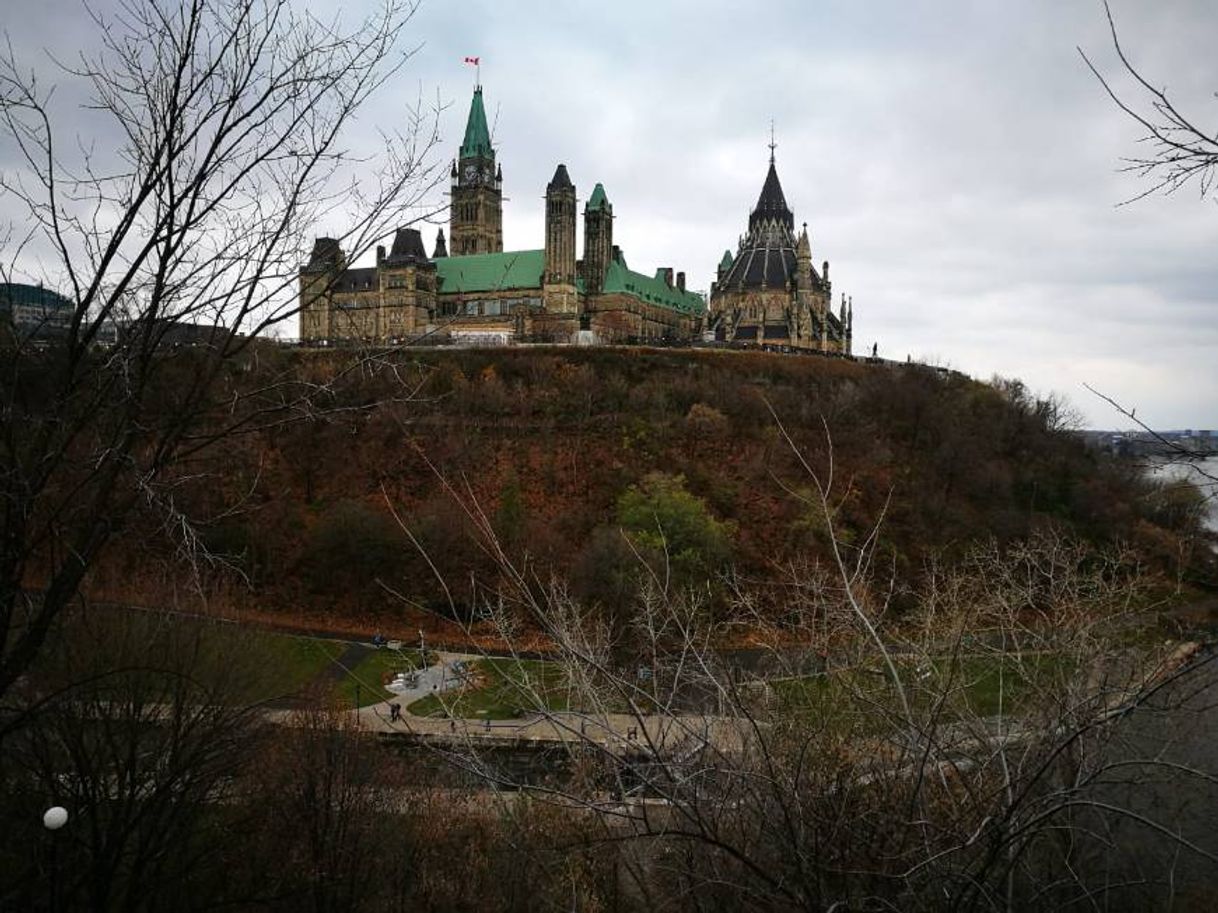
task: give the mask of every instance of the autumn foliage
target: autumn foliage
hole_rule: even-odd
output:
[[[260,611],[389,627],[420,612],[467,621],[497,585],[498,565],[487,552],[488,529],[516,564],[541,581],[566,579],[582,599],[609,605],[635,589],[632,574],[663,566],[682,585],[713,580],[728,571],[751,583],[774,579],[793,563],[813,562],[826,554],[825,518],[806,506],[807,472],[778,431],[780,422],[816,474],[834,477],[834,528],[843,540],[865,535],[880,521],[881,555],[898,579],[914,585],[930,556],[949,561],[979,540],[1014,541],[1051,522],[1089,541],[1132,541],[1169,572],[1191,528],[1132,469],[1100,459],[1071,432],[1058,403],[1036,399],[1018,382],[981,383],[954,372],[913,365],[870,365],[830,358],[710,351],[510,349],[397,353],[350,370],[355,353],[272,350],[231,383],[257,383],[261,372],[283,372],[326,387],[329,408],[253,431],[186,469],[179,494],[213,560],[203,570],[212,593]],[[175,548],[144,536],[125,538],[93,580],[103,593],[121,580],[124,599],[157,599],[153,557],[172,558]]]

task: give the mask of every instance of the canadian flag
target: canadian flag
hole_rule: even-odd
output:
[[[470,57],[468,56],[463,59],[466,64],[471,64],[476,66],[479,65],[480,57]]]

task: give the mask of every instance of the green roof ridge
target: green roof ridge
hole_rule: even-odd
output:
[[[477,156],[491,157],[493,153],[482,96],[482,86],[477,86],[474,92],[463,142],[460,148],[460,154],[461,158]]]
[[[632,271],[614,259],[608,266],[603,286],[603,293],[621,293],[629,295],[646,303],[654,304],[688,314],[705,314],[705,303],[701,296],[695,293],[668,286],[667,282],[660,278],[651,277]]]
[[[541,287],[545,263],[545,253],[543,249],[444,257],[435,260],[440,294],[478,292],[493,292],[518,289],[535,289]]]
[[[609,206],[607,196],[602,184],[598,182],[595,186],[594,190],[587,204],[588,210],[603,210]]]

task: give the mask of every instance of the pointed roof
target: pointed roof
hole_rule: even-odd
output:
[[[726,248],[719,264],[719,271],[725,271],[730,269],[734,261],[731,251]]]
[[[438,232],[433,255],[433,259],[449,256],[448,253],[444,231],[441,227]]]
[[[463,143],[460,148],[460,154],[462,158],[478,156],[491,157],[493,153],[482,96],[482,86],[476,86],[474,93],[469,114]]]
[[[346,259],[338,240],[326,237],[319,237],[315,239],[309,261],[303,269],[307,272],[318,272],[330,269],[344,269],[346,265]]]
[[[797,242],[796,251],[797,257],[805,258],[811,260],[811,246],[806,224],[805,224]]]
[[[750,230],[760,221],[778,220],[793,231],[794,227],[794,216],[787,204],[777,173],[773,154],[771,154],[768,173],[756,206],[750,217]]]
[[[565,164],[559,164],[552,179],[549,183],[547,189],[574,189],[574,186],[570,178],[567,170]]]
[[[394,263],[413,262],[427,262],[428,260],[420,231],[413,228],[401,228],[397,230],[387,261]]]
[[[609,202],[605,191],[602,184],[598,182],[595,186],[593,193],[587,204],[587,210],[603,210],[609,208]]]

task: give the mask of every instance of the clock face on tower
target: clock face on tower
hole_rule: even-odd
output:
[[[472,163],[464,165],[463,174],[465,181],[471,183],[476,181],[479,175],[478,167],[475,164]]]

